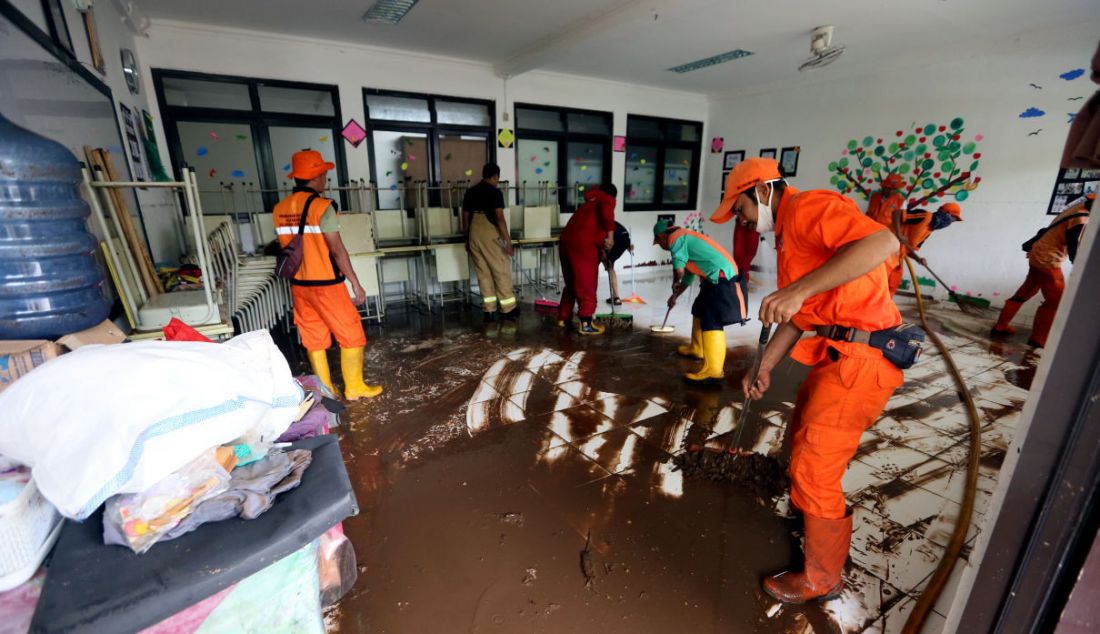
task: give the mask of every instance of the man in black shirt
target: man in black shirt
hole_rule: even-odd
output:
[[[463,203],[463,231],[467,237],[466,247],[472,258],[482,298],[485,321],[492,321],[498,309],[504,319],[513,320],[519,315],[513,290],[512,275],[512,261],[513,249],[507,222],[504,216],[504,197],[498,188],[500,169],[496,164],[486,164],[483,168],[481,182],[466,191]]]

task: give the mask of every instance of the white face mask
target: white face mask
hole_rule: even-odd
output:
[[[774,191],[774,186],[769,182],[769,186],[768,203],[761,201],[758,205],[758,217],[755,230],[762,235],[774,231],[774,215],[771,207],[771,203]]]

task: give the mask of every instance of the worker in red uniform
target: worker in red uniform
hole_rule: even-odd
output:
[[[572,323],[575,303],[579,305],[578,314],[580,323],[577,329],[580,334],[589,335],[603,334],[604,328],[592,322],[597,302],[598,271],[602,251],[613,247],[615,226],[614,213],[616,203],[617,189],[614,184],[606,184],[585,192],[585,203],[578,207],[561,232],[559,246],[560,260],[565,284],[559,306],[558,325],[564,328]]]
[[[354,305],[365,303],[366,295],[356,276],[339,232],[340,226],[335,203],[322,195],[326,186],[327,172],[335,167],[333,163],[325,162],[320,153],[314,150],[304,150],[293,154],[290,177],[296,181],[293,192],[277,204],[273,211],[273,221],[280,245],[285,248],[300,233],[302,237],[303,260],[291,283],[294,319],[314,372],[324,384],[334,391],[326,354],[334,334],[341,349],[341,368],[344,381],[345,397],[349,400],[376,396],[382,392],[382,386],[367,386],[363,380],[363,362],[366,339],[359,314]],[[345,286],[345,280],[350,283],[354,304]]]
[[[1005,304],[992,331],[994,336],[1005,336],[1013,334],[1015,330],[1010,324],[1022,306],[1039,292],[1043,295],[1043,302],[1037,310],[1028,344],[1036,348],[1044,348],[1065,287],[1064,276],[1061,268],[1067,257],[1074,262],[1095,198],[1095,194],[1088,194],[1084,201],[1062,211],[1042,232],[1028,249],[1029,271],[1023,284]]]
[[[945,228],[954,222],[962,221],[960,205],[952,202],[943,204],[934,214],[924,209],[916,209],[912,210],[900,209],[895,210],[891,227],[902,244],[897,258],[890,259],[891,266],[888,281],[891,297],[896,293],[903,279],[903,256],[910,256],[923,264],[924,260],[917,253],[932,232]]]
[[[728,176],[724,199],[711,219],[720,222],[736,216],[740,223],[759,232],[775,231],[778,266],[778,290],[762,299],[758,317],[764,322],[779,325],[763,354],[755,382],[747,375],[741,385],[750,398],[759,399],[770,388],[772,371],[784,356],[814,367],[800,389],[792,421],[791,503],[805,515],[805,570],[789,571],[765,578],[763,588],[771,596],[786,603],[833,599],[844,589],[841,573],[849,551],[852,523],[841,486],[842,478],[864,431],[878,419],[892,393],[902,382],[902,371],[867,342],[871,332],[895,328],[902,319],[888,292],[886,260],[900,248],[895,235],[860,212],[851,200],[833,192],[821,190],[799,192],[784,182],[775,159],[751,158],[737,165]],[[817,333],[803,340],[804,332]]]

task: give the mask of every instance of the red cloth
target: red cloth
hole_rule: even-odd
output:
[[[616,199],[601,190],[592,190],[585,193],[585,202],[574,212],[564,228],[560,236],[561,244],[592,245],[599,247],[603,245],[608,233],[614,230],[614,214]]]
[[[167,341],[184,341],[214,343],[214,342],[187,324],[178,319],[173,317],[169,323],[163,329],[164,336]]]
[[[759,247],[761,236],[757,231],[735,224],[733,235],[733,256],[738,271],[744,280],[748,281],[750,274],[750,268]]]
[[[564,283],[565,284],[559,306],[558,315],[559,320],[568,321],[572,319],[575,302],[579,305],[578,315],[583,319],[591,318],[595,313],[597,298],[598,271],[600,259],[600,249],[592,244],[579,244],[564,241],[560,244],[559,251]]]

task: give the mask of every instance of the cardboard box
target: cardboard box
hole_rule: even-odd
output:
[[[63,351],[59,345],[53,342],[45,340],[9,340],[0,342],[0,392],[17,379],[50,360],[59,356]]]
[[[98,325],[79,332],[66,335],[57,340],[57,343],[71,350],[75,350],[85,345],[97,344],[110,345],[124,342],[126,338],[122,331],[109,320],[105,321]]]
[[[67,350],[75,350],[85,345],[98,344],[110,345],[124,342],[127,338],[111,321],[106,320],[100,324],[82,331],[63,336],[56,342],[45,340],[0,340],[0,392],[20,377],[46,362],[59,356]]]

